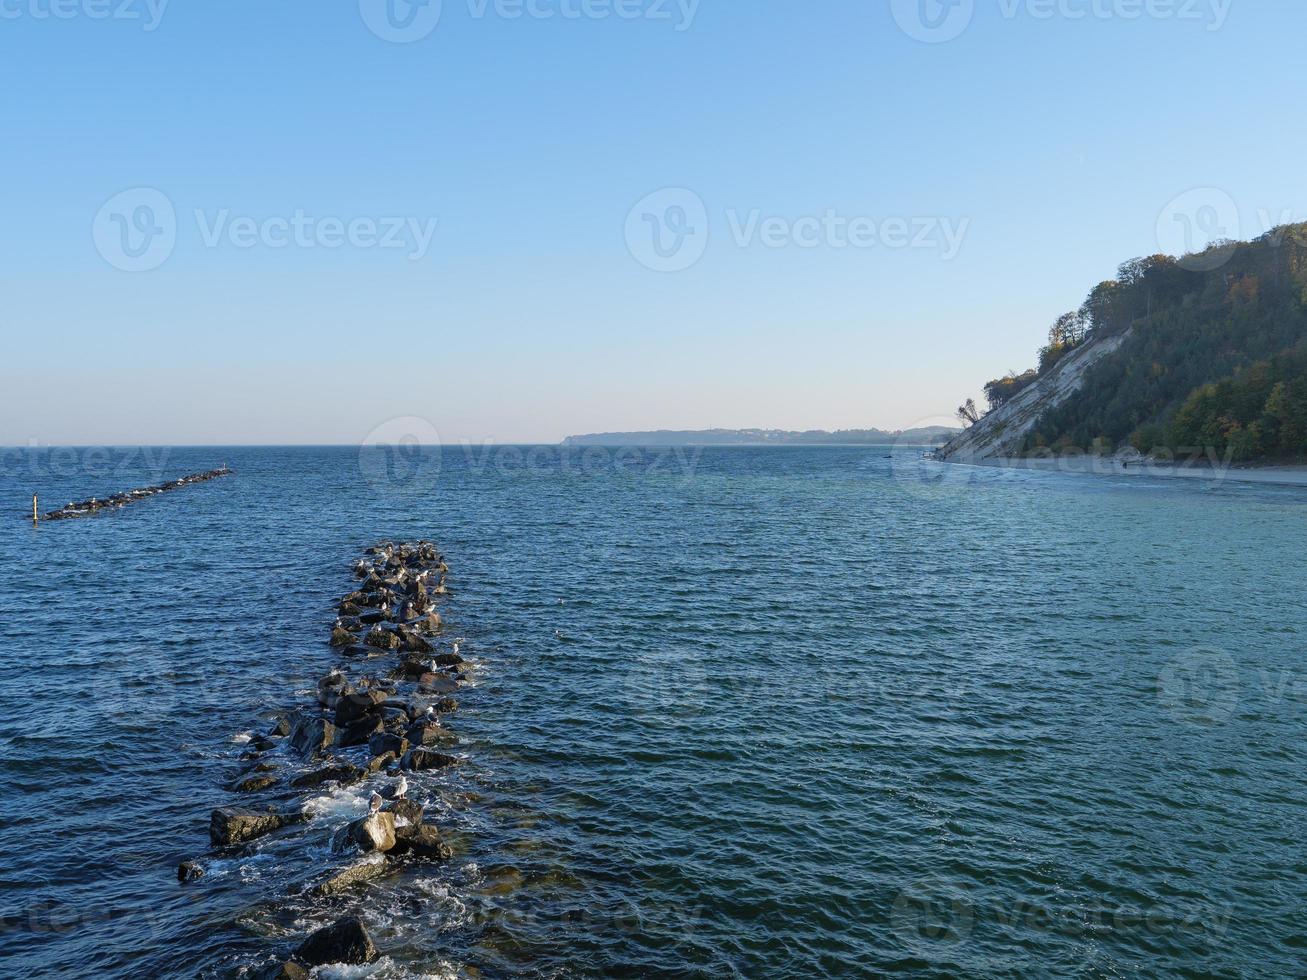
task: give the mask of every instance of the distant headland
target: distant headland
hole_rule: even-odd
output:
[[[856,429],[830,431],[819,430],[797,431],[762,429],[662,430],[635,432],[612,432],[569,436],[563,440],[563,446],[632,446],[651,447],[674,446],[723,446],[818,445],[841,446],[907,444],[928,446],[940,444],[961,430],[943,425],[904,430]]]

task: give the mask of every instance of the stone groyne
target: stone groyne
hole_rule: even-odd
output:
[[[318,680],[310,700],[288,704],[263,734],[240,735],[239,771],[227,789],[233,802],[213,809],[209,818],[210,854],[178,865],[178,880],[202,888],[208,868],[257,855],[264,843],[316,856],[309,872],[277,886],[287,891],[270,899],[308,901],[316,919],[327,917],[331,923],[280,948],[273,948],[251,977],[298,978],[325,964],[367,964],[381,956],[361,917],[346,912],[357,891],[416,862],[436,863],[448,860],[452,851],[424,809],[424,802],[439,794],[443,773],[461,761],[450,753],[460,740],[441,720],[459,708],[453,696],[465,680],[468,666],[454,644],[441,642],[442,618],[435,605],[446,593],[447,566],[432,542],[373,546],[352,568],[358,586],[340,600],[328,643],[339,653],[339,663]],[[345,790],[357,800],[353,813],[325,815],[312,801]]]
[[[225,465],[219,468],[201,473],[184,476],[179,479],[148,487],[121,492],[105,498],[92,498],[78,503],[70,502],[64,507],[38,516],[36,507],[37,497],[33,497],[33,519],[40,522],[64,520],[95,515],[106,511],[119,509],[131,503],[229,475],[233,472]]]

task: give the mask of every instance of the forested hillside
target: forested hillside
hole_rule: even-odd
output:
[[[1057,320],[1035,370],[990,382],[985,391],[993,409],[1042,376],[1069,351],[1095,337],[1130,331],[1121,347],[1088,370],[1082,388],[1043,416],[1025,438],[1023,451],[1079,449],[1112,451],[1128,444],[1145,453],[1162,450],[1184,454],[1202,448],[1239,461],[1307,458],[1307,225],[1283,226],[1250,243],[1218,243],[1204,252],[1179,259],[1160,255],[1130,261],[1121,267],[1116,279],[1097,285],[1080,309]]]

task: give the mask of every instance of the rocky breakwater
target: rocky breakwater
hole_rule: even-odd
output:
[[[177,874],[183,883],[205,878],[206,866],[249,855],[262,846],[285,845],[287,835],[302,834],[306,838],[298,853],[316,855],[313,868],[286,886],[296,900],[310,903],[301,918],[338,915],[341,903],[357,902],[358,890],[412,862],[441,862],[452,852],[426,811],[445,771],[459,764],[456,735],[443,720],[459,707],[454,697],[469,669],[456,644],[441,640],[442,618],[436,604],[447,594],[447,567],[433,543],[379,544],[352,567],[358,586],[340,600],[328,641],[341,658],[337,666],[319,679],[310,700],[289,706],[264,734],[242,734],[241,770],[228,788],[235,798],[262,798],[263,806],[227,804],[212,810],[208,826],[213,851],[206,857],[181,863]],[[248,976],[297,977],[327,963],[366,964],[380,955],[360,916],[346,914],[254,967]],[[326,814],[311,803],[331,798],[337,808]],[[344,814],[338,801],[348,787]]]
[[[131,503],[231,474],[231,470],[225,465],[217,469],[182,477],[176,480],[148,487],[117,493],[105,498],[92,498],[78,503],[70,502],[64,507],[41,515],[39,521],[57,521],[89,516],[121,508]]]

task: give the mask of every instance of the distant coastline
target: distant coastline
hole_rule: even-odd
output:
[[[562,446],[630,446],[653,447],[680,446],[759,446],[782,445],[815,446],[879,446],[902,444],[927,446],[939,444],[961,431],[958,427],[932,426],[906,430],[855,429],[831,431],[819,430],[798,431],[763,429],[664,430],[598,433],[568,436],[563,441]]]

